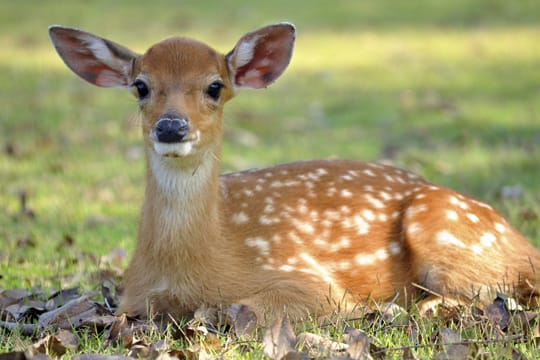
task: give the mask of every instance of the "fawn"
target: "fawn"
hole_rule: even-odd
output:
[[[219,176],[223,133],[222,114],[224,105],[241,88],[265,88],[280,76],[289,64],[295,39],[295,27],[288,23],[279,23],[257,29],[242,36],[232,51],[224,56],[204,44],[188,38],[171,38],[158,43],[141,55],[113,42],[80,30],[53,25],[48,29],[53,43],[66,65],[84,80],[101,87],[121,87],[133,91],[143,116],[142,128],[146,161],[146,186],[139,226],[137,246],[125,275],[119,312],[142,316],[155,312],[175,316],[188,315],[201,306],[248,305],[259,315],[284,311],[294,316],[339,310],[366,300],[386,301],[397,298],[400,303],[418,300],[424,291],[459,300],[479,299],[485,302],[493,289],[515,290],[524,300],[536,297],[538,277],[534,270],[540,268],[540,252],[488,205],[427,181],[407,171],[374,163],[340,160],[319,160],[291,163]]]

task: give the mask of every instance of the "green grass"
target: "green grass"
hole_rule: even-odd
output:
[[[47,25],[56,24],[75,26],[113,39],[138,51],[167,36],[178,34],[199,38],[224,52],[230,50],[241,34],[269,22],[288,20],[298,26],[297,45],[291,66],[280,80],[267,91],[243,91],[225,110],[227,134],[223,154],[223,171],[232,171],[301,159],[338,157],[365,160],[383,160],[417,172],[429,179],[492,203],[535,244],[540,246],[540,91],[540,8],[534,0],[514,2],[499,0],[326,1],[295,2],[279,0],[260,3],[236,1],[116,1],[95,0],[83,2],[67,1],[46,1],[5,2],[0,13],[0,106],[0,288],[39,286],[57,288],[82,283],[87,290],[97,287],[85,275],[103,266],[103,257],[117,247],[132,251],[144,183],[138,113],[132,96],[119,90],[94,88],[75,77],[58,58],[47,39]],[[514,200],[499,196],[504,186],[519,186],[523,195]],[[21,215],[20,192],[28,193],[28,205],[35,214],[35,219]],[[256,143],[242,141],[240,130],[249,133]],[[66,235],[75,239],[72,246],[64,245]],[[397,332],[393,346],[399,346],[401,335]],[[0,349],[14,348],[4,344]]]

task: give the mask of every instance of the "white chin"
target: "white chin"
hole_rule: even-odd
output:
[[[193,152],[193,141],[185,141],[187,142],[175,143],[166,143],[154,142],[153,145],[155,151],[158,155],[168,157],[183,157],[188,155]]]

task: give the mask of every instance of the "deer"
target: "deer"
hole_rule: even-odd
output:
[[[202,42],[185,37],[172,37],[157,43],[141,55],[108,39],[74,28],[51,25],[49,34],[55,49],[67,67],[84,80],[99,87],[117,87],[132,91],[140,107],[145,158],[145,189],[135,250],[123,277],[123,290],[118,312],[141,317],[163,314],[179,318],[189,316],[202,306],[246,306],[262,317],[278,313],[300,318],[350,309],[365,301],[391,301],[406,304],[444,298],[457,300],[488,302],[495,290],[513,291],[520,300],[531,301],[538,296],[540,252],[489,205],[453,190],[432,183],[418,175],[389,165],[351,160],[318,160],[300,161],[220,175],[220,162],[223,137],[223,107],[241,90],[266,88],[282,75],[291,60],[296,34],[295,25],[284,22],[261,27],[243,35],[230,52],[223,55]]]

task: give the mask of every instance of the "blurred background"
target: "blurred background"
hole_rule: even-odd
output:
[[[2,3],[0,19],[0,287],[36,285],[48,281],[78,280],[73,276],[106,261],[124,262],[134,247],[137,220],[143,192],[143,153],[136,100],[129,93],[116,89],[101,89],[87,84],[70,72],[56,55],[46,33],[51,23],[78,27],[143,52],[150,45],[168,36],[192,36],[227,53],[244,33],[260,26],[279,21],[295,22],[299,34],[291,66],[275,84],[266,90],[244,91],[227,106],[225,116],[226,136],[222,158],[224,172],[311,158],[342,158],[387,162],[416,172],[436,182],[493,204],[538,246],[540,242],[540,12],[538,1],[472,0],[410,0],[386,1],[376,0],[244,1],[100,0],[44,2],[27,0]]]

